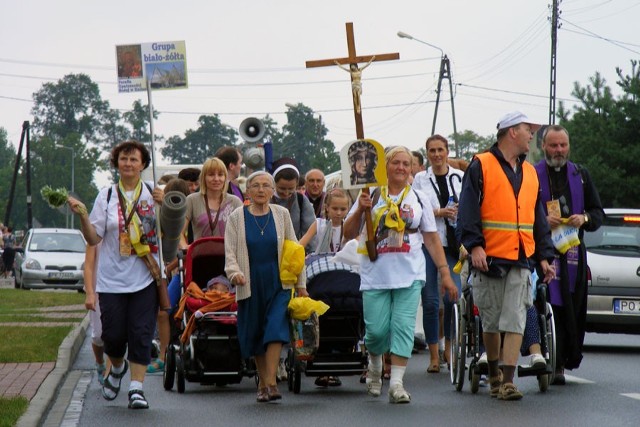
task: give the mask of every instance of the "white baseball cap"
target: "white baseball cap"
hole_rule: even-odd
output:
[[[536,123],[533,123],[525,114],[518,111],[514,111],[507,114],[501,118],[497,125],[498,130],[509,128],[517,125],[523,123],[529,124],[531,127],[531,131],[535,132],[540,129],[541,125]]]

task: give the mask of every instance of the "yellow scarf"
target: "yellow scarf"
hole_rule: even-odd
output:
[[[395,230],[399,232],[403,232],[405,228],[405,222],[400,218],[399,206],[406,196],[410,189],[410,185],[407,185],[396,202],[391,199],[388,194],[388,187],[381,187],[381,199],[385,201],[387,205],[378,209],[375,213],[374,224],[373,223],[374,233],[378,230],[380,220],[385,213],[387,213],[384,224],[387,228]]]
[[[143,257],[150,253],[150,249],[149,245],[143,244],[141,242],[141,236],[143,232],[141,229],[141,223],[136,212],[134,213],[130,223],[128,232],[131,243],[136,253],[139,257]],[[140,179],[134,191],[132,199],[127,198],[121,179],[118,184],[120,191],[126,203],[125,216],[124,220],[125,222],[134,207],[134,201],[139,200],[142,189],[142,182]]]
[[[399,211],[399,206],[410,190],[410,186],[408,184],[402,192],[396,203],[388,196],[388,187],[381,187],[381,199],[385,201],[386,205],[382,206],[373,212],[374,216],[373,221],[373,229],[374,235],[377,234],[380,220],[385,213],[387,213],[384,224],[387,228],[395,230],[399,232],[403,232],[405,228],[405,222],[401,219]],[[357,253],[366,255],[368,253],[364,239],[361,238],[357,248]]]

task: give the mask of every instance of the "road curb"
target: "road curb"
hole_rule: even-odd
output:
[[[77,354],[82,346],[90,322],[88,313],[83,319],[67,336],[60,345],[56,362],[55,367],[47,376],[39,388],[36,394],[30,402],[27,410],[19,420],[16,425],[18,427],[31,427],[40,425],[45,414],[52,402],[57,390],[64,380],[68,371],[72,366]]]

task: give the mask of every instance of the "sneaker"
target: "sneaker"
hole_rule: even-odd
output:
[[[382,381],[382,373],[369,370],[367,376],[366,380],[367,390],[368,394],[374,397],[378,397],[381,395]]]
[[[284,359],[280,359],[279,365],[278,366],[277,373],[276,377],[277,381],[287,381],[288,379],[288,374],[285,366]]]
[[[542,355],[540,354],[534,354],[536,353],[530,355],[530,366],[531,368],[544,369],[546,368],[546,361]]]
[[[411,401],[411,397],[409,393],[404,389],[402,384],[396,384],[390,388],[388,392],[389,396],[389,403],[408,403]]]
[[[143,390],[136,389],[128,391],[129,400],[128,407],[131,409],[148,409],[149,405],[144,395]]]
[[[478,366],[481,367],[487,367],[488,370],[488,364],[487,353],[485,352],[483,353],[482,353],[477,363]]]
[[[99,383],[101,385],[105,384],[104,383],[104,379],[106,368],[105,362],[101,364],[97,363],[95,365]]]
[[[505,383],[500,386],[499,391],[497,398],[500,400],[508,400],[506,401],[515,400],[519,400],[523,398],[523,394],[517,388],[514,383]]]

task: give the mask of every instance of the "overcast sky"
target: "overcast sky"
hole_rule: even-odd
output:
[[[69,73],[86,73],[99,84],[102,97],[114,108],[128,110],[136,99],[146,100],[146,93],[118,94],[114,46],[121,44],[182,40],[186,42],[189,89],[153,92],[154,107],[161,113],[155,124],[156,134],[168,137],[196,128],[199,115],[218,113],[224,123],[236,128],[245,117],[270,115],[282,126],[285,122],[286,103],[303,103],[321,115],[337,150],[355,137],[349,75],[336,67],[305,69],[305,61],[347,56],[345,22],[354,22],[356,50],[361,55],[399,52],[401,60],[375,63],[363,71],[363,116],[365,135],[386,145],[403,144],[416,150],[431,132],[441,51],[418,42],[397,37],[399,30],[441,48],[451,60],[458,132],[469,129],[483,136],[494,134],[497,121],[507,111],[521,110],[540,123],[548,122],[550,62],[550,0],[458,0],[438,1],[412,0],[333,0],[141,1],[1,0],[0,37],[0,125],[8,131],[10,141],[17,145],[23,120],[31,120],[32,94],[46,82],[54,82]],[[640,0],[565,0],[560,4],[562,28],[558,32],[557,97],[574,106],[571,93],[575,81],[585,85],[597,70],[615,87],[615,66],[630,71],[630,59],[640,59]],[[446,136],[453,132],[448,84],[444,83],[436,131]]]

